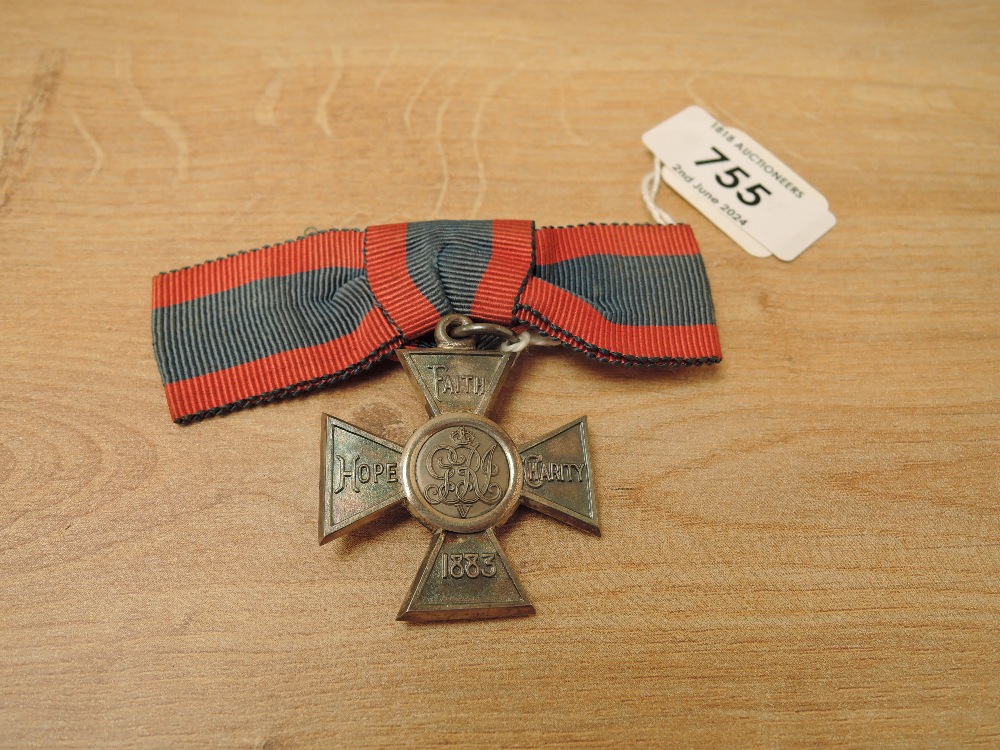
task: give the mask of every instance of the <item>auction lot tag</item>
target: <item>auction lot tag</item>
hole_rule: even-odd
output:
[[[691,106],[643,134],[643,142],[663,164],[662,180],[751,254],[761,258],[771,254],[786,262],[792,260],[833,227],[836,221],[827,201],[819,192],[770,152],[744,133],[721,124],[702,108]]]

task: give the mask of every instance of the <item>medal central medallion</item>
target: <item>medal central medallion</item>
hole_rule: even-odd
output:
[[[401,473],[410,511],[430,528],[459,532],[476,532],[501,524],[513,513],[520,497],[522,479],[520,462],[515,447],[500,427],[487,418],[470,414],[447,414],[432,419],[415,432],[403,450]]]

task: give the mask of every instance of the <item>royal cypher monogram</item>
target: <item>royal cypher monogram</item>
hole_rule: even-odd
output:
[[[431,448],[425,460],[427,475],[437,481],[420,483],[429,504],[454,506],[462,518],[467,517],[470,508],[478,502],[491,506],[495,505],[502,496],[504,491],[494,479],[500,473],[500,466],[493,460],[498,445],[494,443],[482,453],[474,433],[463,425],[449,432],[448,439]]]

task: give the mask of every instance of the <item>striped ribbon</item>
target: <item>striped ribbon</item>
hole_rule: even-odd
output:
[[[587,225],[536,229],[531,221],[438,221],[376,226],[363,230],[331,230],[159,275],[153,281],[153,344],[172,419],[181,424],[314,390],[364,370],[409,341],[428,333],[443,315],[454,312],[505,325],[527,324],[590,356],[613,363],[673,366],[711,364],[722,359],[708,279],[693,233],[687,225]]]

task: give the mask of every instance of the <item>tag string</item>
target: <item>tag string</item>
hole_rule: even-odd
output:
[[[645,175],[641,183],[641,194],[644,202],[652,218],[660,225],[670,225],[676,223],[669,214],[661,209],[655,202],[661,182],[661,175],[664,164],[654,154],[652,171]]]
[[[560,342],[558,340],[534,333],[527,329],[519,334],[518,341],[512,343],[506,342],[500,345],[500,350],[504,352],[518,353],[524,351],[530,346],[540,346],[544,347],[559,346]]]

